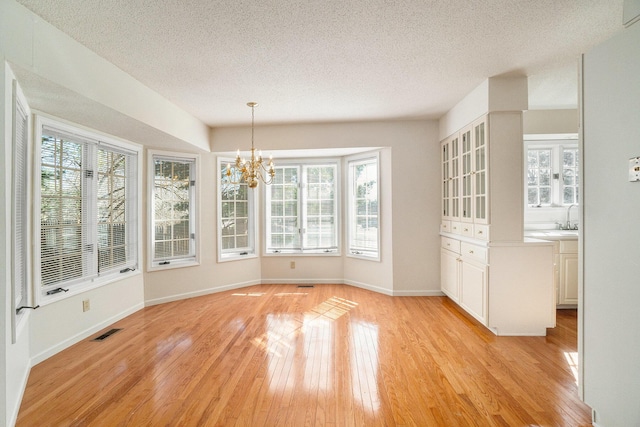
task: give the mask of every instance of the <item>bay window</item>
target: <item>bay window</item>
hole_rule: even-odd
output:
[[[379,186],[378,155],[374,157],[352,159],[348,161],[348,254],[353,256],[379,259]]]
[[[36,175],[38,225],[37,258],[36,268],[38,282],[44,297],[68,291],[71,286],[100,282],[99,278],[113,276],[135,270],[138,266],[138,165],[139,147],[47,119],[39,117],[37,129],[37,155],[40,165],[40,173]]]
[[[233,165],[236,160],[228,159],[218,159],[218,175],[219,179],[218,194],[218,252],[220,261],[251,257],[255,255],[255,201],[256,191],[249,188],[247,183],[241,180],[240,173],[234,168],[229,168],[232,174],[230,178],[226,176],[226,165]]]
[[[196,214],[196,169],[198,161],[198,157],[194,155],[149,150],[150,217],[150,251],[149,270],[197,265]]]
[[[338,219],[338,162],[323,162],[321,163],[292,163],[277,166],[273,183],[266,188],[266,206],[265,210],[266,224],[266,252],[270,254],[287,253],[314,253],[337,254],[339,226]]]

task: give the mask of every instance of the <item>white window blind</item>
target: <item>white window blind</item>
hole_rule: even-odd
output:
[[[27,108],[16,94],[14,98],[13,143],[13,218],[12,222],[13,228],[13,296],[16,309],[28,305],[29,298],[28,291],[28,202],[28,137],[29,115]],[[17,89],[14,81],[14,94]]]
[[[89,280],[110,273],[124,272],[137,268],[137,197],[137,152],[102,141],[82,131],[75,132],[58,128],[54,125],[43,125],[40,149],[41,170],[40,180],[40,283],[49,294],[58,287],[64,287]]]
[[[378,258],[379,254],[379,210],[378,157],[365,159],[348,161],[349,179],[349,206],[348,210],[349,218],[349,253],[353,255]]]
[[[156,154],[152,154],[153,169],[152,190],[153,209],[152,214],[152,266],[167,266],[185,261],[190,262],[196,260],[196,190],[196,158],[178,157]]]

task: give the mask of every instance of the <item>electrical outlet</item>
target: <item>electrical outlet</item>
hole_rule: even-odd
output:
[[[90,310],[90,300],[86,299],[88,300],[83,300],[83,312],[86,312]]]
[[[296,268],[295,263],[295,261],[291,261],[290,263],[290,267],[291,269],[295,269]]]

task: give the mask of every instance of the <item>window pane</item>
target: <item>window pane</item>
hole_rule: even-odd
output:
[[[350,176],[349,186],[351,190],[349,200],[349,242],[350,252],[364,255],[377,256],[379,244],[378,239],[378,206],[377,159],[369,159],[362,161],[350,162],[349,166]]]
[[[195,208],[195,186],[191,184],[195,173],[195,159],[191,158],[178,159],[153,154],[154,169],[154,231],[154,248],[153,261],[159,261],[166,259],[190,258],[195,256],[195,246],[192,242],[195,229],[195,220],[194,216]],[[227,209],[234,208],[223,203],[223,217]]]
[[[82,277],[84,271],[82,254],[83,226],[84,221],[82,198],[82,159],[83,145],[52,135],[48,135],[43,129],[41,167],[41,198],[40,227],[41,231],[40,266],[41,285],[46,286]],[[46,166],[51,163],[55,166]]]
[[[240,181],[241,177],[240,174],[233,175],[233,183],[226,175],[226,169],[221,167],[220,175],[221,195],[223,201],[221,207],[221,228],[222,240],[221,249],[223,254],[238,253],[240,249],[245,252],[253,252],[252,241],[249,237],[249,223],[254,220],[250,212],[250,200],[249,196],[254,190],[249,190],[248,185],[244,182]],[[235,172],[235,168],[230,169]],[[276,188],[282,189],[282,186]]]
[[[552,149],[527,149],[527,203],[534,206],[547,205],[551,205],[551,176],[552,172],[551,167],[551,163]]]

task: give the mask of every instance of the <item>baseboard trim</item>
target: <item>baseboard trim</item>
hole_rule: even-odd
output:
[[[393,296],[420,296],[435,297],[446,296],[442,291],[436,290],[393,290]]]
[[[328,284],[344,284],[368,290],[390,296],[444,296],[445,294],[438,290],[392,290],[352,280],[345,280],[341,278],[335,279],[282,279],[264,279],[260,281],[252,281],[242,282],[191,292],[173,295],[165,297],[148,300],[145,301],[145,306],[151,306],[205,295],[257,285],[262,284],[311,284],[315,285]]]
[[[69,347],[114,323],[144,308],[144,303],[139,303],[115,315],[110,317],[95,325],[49,348],[43,351],[37,355],[31,358],[31,365],[32,367],[45,360],[53,356],[59,352]]]
[[[341,284],[345,283],[343,279],[268,279],[266,280],[262,280],[260,284],[321,284]]]
[[[364,289],[369,290],[389,296],[393,296],[393,292],[392,290],[376,286],[361,282],[350,280],[343,280],[342,284],[343,283],[352,286]]]
[[[172,295],[165,297],[148,300],[145,301],[145,306],[151,306],[171,302],[178,301],[190,298],[202,296],[235,289],[256,285],[260,284],[260,282],[252,281],[248,281],[246,282],[241,282],[223,286],[196,291]]]

